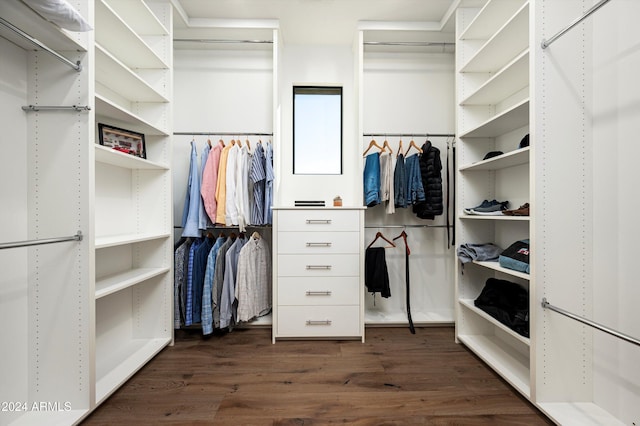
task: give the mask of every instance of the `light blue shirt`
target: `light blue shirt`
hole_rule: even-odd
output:
[[[265,187],[264,210],[264,224],[272,224],[272,212],[271,205],[272,207],[273,187],[274,176],[273,161],[273,148],[270,142],[266,144],[265,155],[266,159],[265,163],[266,175]]]
[[[202,312],[201,316],[202,322],[202,329],[204,336],[213,333],[213,308],[212,304],[213,296],[213,283],[216,260],[219,249],[223,245],[226,240],[226,237],[219,237],[210,251],[207,259],[205,276],[204,281],[202,307]]]
[[[200,194],[200,188],[203,174],[210,151],[210,147],[208,143],[207,143],[201,155],[201,165],[198,177],[199,186],[198,187],[199,212],[198,217],[199,222],[198,222],[200,230],[206,230],[209,223],[209,219],[204,207],[204,202]]]
[[[200,182],[197,164],[197,151],[193,140],[191,143],[191,151],[189,172],[187,190],[184,205],[182,223],[183,230],[182,237],[201,237],[201,232],[199,229],[199,208],[201,196],[200,195]]]
[[[220,328],[228,327],[235,324],[236,314],[234,311],[233,303],[235,300],[235,286],[238,262],[238,256],[242,248],[246,243],[248,239],[238,237],[226,253],[222,297],[220,307]]]

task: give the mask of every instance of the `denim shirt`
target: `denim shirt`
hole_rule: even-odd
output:
[[[366,156],[364,171],[363,176],[364,198],[365,205],[369,208],[381,203],[380,190],[380,166],[379,153],[374,153]]]
[[[408,205],[412,205],[425,200],[425,195],[419,163],[419,158],[418,154],[414,154],[405,159],[407,187],[406,200]]]
[[[396,166],[394,172],[394,189],[395,207],[402,208],[407,208],[407,184],[404,154],[399,154],[396,161]]]

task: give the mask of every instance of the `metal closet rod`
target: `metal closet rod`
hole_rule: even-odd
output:
[[[173,135],[177,135],[196,136],[194,135],[203,136],[239,136],[243,135],[250,136],[273,136],[273,133],[251,132],[174,132]]]
[[[272,44],[275,43],[271,40],[252,40],[248,39],[242,40],[215,39],[201,39],[179,38],[174,38],[173,41],[176,42],[193,42],[198,43],[221,44]]]
[[[420,228],[450,228],[453,226],[449,225],[431,225],[423,224],[425,225],[413,224],[409,224],[407,225],[365,225],[365,228]]]
[[[83,69],[80,60],[75,63],[71,61],[57,52],[53,50],[38,40],[34,38],[9,22],[4,19],[0,17],[0,24],[17,34],[36,46],[57,58],[59,60],[79,72]]]
[[[84,111],[88,111],[92,109],[88,106],[82,106],[78,105],[66,106],[45,106],[29,105],[27,106],[21,106],[22,110],[29,112],[30,111],[56,110],[67,110]]]
[[[640,347],[640,340],[605,326],[598,323],[577,315],[555,306],[548,303],[547,299],[543,298],[541,304],[543,308],[552,310],[563,315],[587,325],[596,329],[633,344]]]
[[[377,136],[394,137],[453,137],[457,136],[453,133],[364,133],[362,137],[373,137]]]
[[[573,21],[567,26],[554,35],[548,39],[543,39],[541,43],[542,49],[546,49],[549,46],[556,40],[574,27],[592,14],[605,4],[611,0],[601,0],[585,12],[579,17]]]
[[[65,237],[43,239],[29,240],[16,242],[2,243],[0,245],[0,249],[5,249],[22,247],[40,245],[56,243],[70,241],[82,241],[83,237],[82,232],[78,231],[76,235]]]
[[[405,42],[400,41],[396,42],[388,41],[364,41],[363,44],[366,45],[373,45],[396,46],[407,46],[420,47],[439,46],[443,47],[448,45],[455,46],[455,42],[413,42],[403,41]]]

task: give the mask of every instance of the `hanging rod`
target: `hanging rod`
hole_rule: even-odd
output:
[[[180,38],[176,38],[172,40],[175,42],[193,42],[197,43],[220,44],[272,44],[275,43],[271,40],[238,40],[216,39],[198,39]]]
[[[202,136],[236,136],[240,135],[251,136],[273,136],[273,133],[249,132],[174,132],[173,135],[184,135],[189,136],[193,135],[193,136],[197,135]]]
[[[2,243],[0,245],[0,249],[5,249],[38,245],[50,244],[55,243],[70,241],[82,241],[83,237],[81,231],[78,231],[76,235],[67,237],[52,238],[46,239],[41,239],[22,241],[18,242]]]
[[[639,340],[628,335],[612,329],[608,327],[595,322],[574,314],[550,304],[544,297],[541,304],[543,308],[552,310],[563,315],[587,325],[621,339],[633,344],[640,347],[640,340]]]
[[[364,133],[362,137],[373,137],[377,136],[394,137],[454,137],[457,136],[453,133],[444,133],[440,134],[434,133]]]
[[[405,42],[400,41],[398,42],[376,41],[364,41],[363,44],[366,45],[373,45],[396,46],[406,46],[419,47],[440,46],[442,47],[452,45],[450,46],[455,46],[455,42],[409,42],[405,41]]]
[[[542,49],[545,49],[553,43],[557,39],[563,35],[589,16],[596,11],[605,4],[609,2],[609,0],[601,0],[594,5],[580,16],[563,29],[547,40],[548,39],[543,39],[541,43]]]
[[[77,105],[67,106],[43,106],[29,105],[27,106],[21,106],[22,110],[29,112],[32,111],[55,110],[67,110],[84,111],[88,111],[92,109],[88,106],[81,106]]]
[[[450,225],[425,225],[427,224],[421,225],[417,224],[411,225],[407,224],[409,225],[365,225],[365,228],[446,228],[453,227]]]
[[[36,46],[52,55],[62,62],[68,65],[72,68],[79,72],[83,69],[80,60],[74,63],[65,57],[50,48],[12,24],[4,19],[0,17],[0,24],[17,34]]]

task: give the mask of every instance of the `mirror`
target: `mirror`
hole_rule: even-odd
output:
[[[342,87],[302,86],[293,86],[293,174],[342,174]]]

